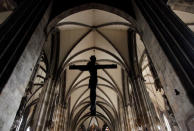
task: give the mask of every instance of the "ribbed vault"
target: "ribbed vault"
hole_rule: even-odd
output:
[[[66,102],[65,102],[69,110],[68,123],[70,129],[75,130],[83,126],[89,129],[91,126],[95,126],[101,129],[105,124],[113,131],[119,124],[119,108],[124,105],[124,88],[126,88],[130,85],[125,83],[122,76],[127,76],[127,79],[129,79],[128,74],[130,67],[129,55],[128,48],[128,29],[134,30],[134,26],[128,21],[121,17],[111,13],[104,11],[95,9],[91,9],[76,13],[61,20],[56,26],[56,27],[60,33],[59,65],[60,73],[62,77],[65,73],[66,79],[65,90],[65,95],[64,95]],[[98,70],[98,81],[96,93],[97,94],[96,101],[96,109],[97,113],[96,116],[90,116],[90,99],[89,94],[90,92],[88,88],[89,80],[89,72],[85,71],[73,70],[69,70],[69,65],[76,64],[86,65],[91,55],[95,55],[97,59],[96,64],[117,64],[117,69],[108,69]]]

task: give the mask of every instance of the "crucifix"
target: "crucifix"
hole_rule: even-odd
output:
[[[70,65],[69,68],[71,70],[89,71],[90,75],[89,83],[89,87],[88,87],[90,90],[90,101],[91,105],[90,112],[91,110],[91,115],[94,116],[96,115],[96,95],[97,79],[97,70],[100,69],[110,69],[117,68],[117,65],[116,64],[100,65],[96,65],[96,58],[93,54],[90,58],[90,61],[86,64],[88,65]]]

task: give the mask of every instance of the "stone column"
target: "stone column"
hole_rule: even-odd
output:
[[[44,32],[44,28],[45,28],[49,18],[50,12],[49,4],[50,0],[28,0],[23,2],[20,6],[16,8],[13,14],[1,25],[0,30],[0,43],[1,47],[0,58],[1,63],[0,66],[0,104],[1,102],[0,111],[1,111],[0,118],[0,131],[6,131],[10,129],[13,122],[18,108],[19,108],[20,102],[23,96],[28,83],[41,51],[46,38],[46,34]]]
[[[133,4],[134,4],[134,9],[136,13],[136,17],[137,21],[138,29],[141,33],[140,34],[143,41],[147,50],[156,70],[162,85],[164,87],[164,91],[168,99],[173,111],[178,124],[181,130],[187,130],[188,126],[186,120],[194,114],[194,85],[193,81],[194,75],[194,65],[193,44],[194,36],[190,29],[180,20],[162,0],[155,1],[153,0],[135,0]]]
[[[193,45],[194,39],[194,35],[192,31],[186,26],[162,0],[155,1],[153,0],[136,0],[135,2],[146,20],[151,28],[154,34],[159,42],[160,45],[173,66],[187,93],[192,103],[193,102],[194,103],[193,98],[194,100],[194,80],[193,82],[194,74],[194,43]]]
[[[131,104],[127,106],[127,117],[129,126],[127,127],[129,127],[129,131],[136,131],[137,129],[136,130],[135,119],[136,121],[135,111],[134,113],[132,102]]]
[[[0,82],[1,80],[0,87],[0,92],[2,92],[3,88],[17,63],[23,52],[31,37],[38,25],[41,21],[46,11],[49,6],[51,0],[29,0],[21,3],[15,10],[7,20],[1,25],[0,32],[0,46],[1,44],[0,53],[0,62],[1,60],[0,69]],[[45,26],[47,24],[43,22],[41,26]],[[39,40],[40,39],[44,38],[41,33]],[[48,21],[48,17],[44,20]]]
[[[53,93],[53,82],[52,78],[48,78],[48,82],[49,83],[45,84],[45,88],[43,88],[40,99],[40,102],[38,103],[38,107],[36,112],[35,115],[34,121],[36,121],[36,123],[34,123],[32,128],[34,129],[32,130],[39,131],[40,131],[45,128],[46,121],[47,115],[47,111],[51,100],[50,99],[53,94],[52,91]]]
[[[118,103],[119,107],[118,105],[118,110],[120,125],[120,129],[118,130],[122,131],[125,131],[126,129],[125,119],[124,116],[125,118],[124,114],[125,116],[124,107],[120,99],[118,97],[118,101],[119,105]]]
[[[132,86],[133,90],[133,94],[135,101],[135,105],[137,120],[137,124],[138,122],[139,126],[142,126],[146,131],[146,127],[148,130],[155,130],[154,123],[153,119],[151,115],[151,111],[150,102],[148,98],[149,97],[144,88],[146,87],[142,84],[143,81],[141,75],[140,69],[138,64],[137,55],[136,45],[135,38],[135,32],[131,30],[128,31],[128,32],[129,50],[131,66],[131,71],[129,75],[131,76]]]

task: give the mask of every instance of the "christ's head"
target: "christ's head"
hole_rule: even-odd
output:
[[[92,55],[90,58],[91,62],[95,62],[94,63],[96,62],[96,58],[95,55]]]

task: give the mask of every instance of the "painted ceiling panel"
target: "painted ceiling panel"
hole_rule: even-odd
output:
[[[177,10],[173,10],[178,17],[186,24],[187,24],[190,29],[194,32],[194,14],[187,12]]]
[[[122,59],[119,54],[112,46],[106,39],[105,41],[105,38],[95,31],[93,31],[91,32],[80,41],[78,45],[75,46],[69,55],[68,54],[67,60],[74,55],[79,52],[85,49],[93,47],[101,48],[102,49],[110,52],[111,53],[112,53],[117,56],[121,61]],[[99,54],[95,56],[98,57],[99,57],[100,54],[94,52],[94,56],[96,54]]]
[[[99,79],[98,84],[105,84],[110,86],[112,87],[115,86],[114,83],[111,78],[110,78],[106,72],[108,72],[106,70],[98,70],[98,76],[102,77],[103,79]],[[104,80],[103,79],[106,79],[106,81]],[[110,68],[109,70],[111,70]],[[105,82],[108,81],[108,82]],[[106,72],[105,71],[106,71]],[[112,86],[113,85],[113,86]]]
[[[88,117],[85,117],[89,113],[89,109],[87,109],[87,111],[86,111],[81,114],[80,117],[78,118],[78,121],[79,123],[78,124],[80,124],[84,122],[86,118],[88,118]],[[91,118],[89,117],[89,118]],[[82,122],[80,123],[80,122]]]
[[[174,10],[175,13],[177,13],[175,14],[179,16],[181,20],[182,20],[186,23],[194,23],[194,14],[182,11]]]
[[[107,114],[103,111],[103,109],[98,106],[96,107],[98,112],[102,114],[107,118],[108,118],[109,122],[110,120],[110,119]]]
[[[90,108],[88,107],[86,108],[84,107],[88,105],[85,103],[83,104],[76,108],[77,109],[73,112],[72,113],[72,119],[78,118],[77,117],[79,113],[80,115],[79,119],[81,119],[81,117],[83,117],[85,115],[90,112]],[[81,110],[81,115],[80,113]]]
[[[97,118],[97,120],[100,128],[101,127],[102,128],[104,124],[104,123],[101,119]]]
[[[115,111],[117,111],[115,108],[106,101],[103,99],[99,97],[97,97],[97,103],[98,109],[100,108],[101,108],[101,112],[99,111],[99,110],[96,111],[100,112],[100,113],[110,115],[111,114],[112,117],[115,117],[116,113],[115,115]],[[107,114],[106,110],[107,111],[110,112]]]
[[[80,54],[76,55],[76,57],[71,57],[71,60],[69,62],[77,61],[82,60],[88,60],[89,61],[90,60],[90,56],[95,54],[94,51],[95,50],[88,50]],[[68,58],[68,60],[69,60],[69,59]]]
[[[0,12],[0,24],[1,24],[7,19],[10,14],[11,16],[12,11],[7,11],[3,12]]]
[[[98,47],[106,50],[116,55],[116,56],[122,60],[122,59],[119,54],[116,50],[116,49],[113,48],[113,47],[102,35],[95,31],[94,33],[95,35],[94,39],[95,45],[95,47]]]
[[[80,87],[81,86],[90,84],[89,83],[89,75],[87,74],[88,75],[84,75],[87,73],[82,73],[82,74],[73,85],[73,87],[76,87],[73,89],[76,89]]]
[[[98,88],[97,87],[96,93],[97,95],[103,98],[110,104],[114,104],[108,96],[107,93],[109,92],[102,92],[102,89]]]
[[[91,116],[90,118],[84,121],[83,123],[86,128],[88,128],[91,120]]]
[[[103,25],[98,28],[99,29],[109,29],[118,30],[127,31],[130,27],[132,25],[125,23],[124,23],[120,22],[122,23],[116,22],[112,23],[110,23],[105,26],[103,26]],[[114,25],[114,23],[115,23],[115,24]]]
[[[60,23],[70,21],[79,21],[81,23],[87,24],[92,26],[96,25],[100,25],[105,23],[114,22],[112,21],[117,22],[124,22],[129,23],[128,21],[121,17],[119,17],[116,15],[109,12],[104,11],[95,9],[89,9],[91,10],[82,11],[78,13],[76,13],[68,17],[67,17],[61,21],[60,22]]]
[[[83,83],[87,84],[86,83],[88,84],[89,77],[88,79],[89,75],[89,72],[87,71],[79,71],[81,74],[78,75],[77,73],[77,77],[76,80],[73,84],[72,82],[73,86],[80,84],[79,83],[81,84],[85,84]],[[70,70],[69,72],[72,74],[74,74],[75,70]],[[85,79],[86,79],[86,80],[85,81]],[[80,83],[80,82],[81,82],[82,83]]]
[[[70,107],[71,111],[73,107],[76,102],[78,101],[78,103],[84,99],[85,98],[89,96],[89,90],[86,91],[87,87],[83,88],[80,88],[75,91],[71,94],[71,109]]]
[[[122,90],[122,80],[123,82],[122,77],[121,69],[118,65],[117,69],[110,69],[104,70],[107,72],[111,79],[114,83],[115,87],[116,85],[118,89]]]
[[[93,12],[89,10],[85,10],[87,11],[83,11],[79,12],[67,17],[59,22],[59,23],[71,21],[76,21],[74,22],[80,21],[78,22],[90,25],[93,25]]]
[[[85,28],[81,28],[83,29],[67,30],[61,30],[60,33],[60,56],[59,62],[60,64],[63,60],[66,55],[67,57],[67,55],[77,42],[89,29]]]
[[[66,80],[66,84],[67,90],[72,86],[77,79],[75,79],[79,76],[77,75],[81,73],[81,72],[76,70],[75,71],[74,70],[72,74],[72,71],[66,71],[67,74],[65,75],[67,75]]]
[[[117,98],[118,96],[116,92],[112,90],[109,89],[109,88],[101,86],[99,86],[100,89],[107,93],[107,95],[111,100],[113,102],[114,106],[118,112],[118,106],[117,108],[118,103]]]
[[[191,26],[187,26],[194,32],[194,25],[189,25]]]
[[[75,30],[90,29],[90,27],[84,24],[82,26],[82,23],[74,22],[66,22],[62,23],[59,23],[56,25],[57,29],[62,31]]]
[[[95,55],[98,61],[99,60],[111,60],[119,63],[122,62],[123,64],[123,61],[117,57],[115,56],[116,57],[111,56],[116,54],[108,54],[102,51],[96,50],[95,51]],[[109,53],[114,53],[112,52],[111,52]]]
[[[98,30],[101,31],[104,35],[105,36],[111,41],[113,47],[115,47],[118,51],[121,56],[128,65],[129,65],[129,61],[128,57],[129,59],[128,48],[128,40],[127,31],[122,30],[108,29],[102,29],[104,28]]]
[[[93,124],[97,126],[98,126],[98,123],[96,118],[94,117],[93,116],[90,122],[89,126],[92,126]]]
[[[75,57],[72,58],[74,59],[70,59],[72,60],[68,62],[73,62],[82,60],[86,60],[89,61],[91,55],[95,55],[98,62],[99,61],[104,60],[108,61],[106,60],[114,61],[118,63],[122,63],[123,65],[123,63],[119,58],[111,56],[113,54],[108,54],[106,53],[102,50],[101,50],[94,48],[96,49],[91,48],[93,49],[84,52],[80,54]],[[85,64],[84,62],[83,64]]]
[[[93,31],[91,32],[80,41],[73,49],[68,55],[67,60],[74,55],[79,52],[85,49],[89,48],[94,47],[94,35]]]

